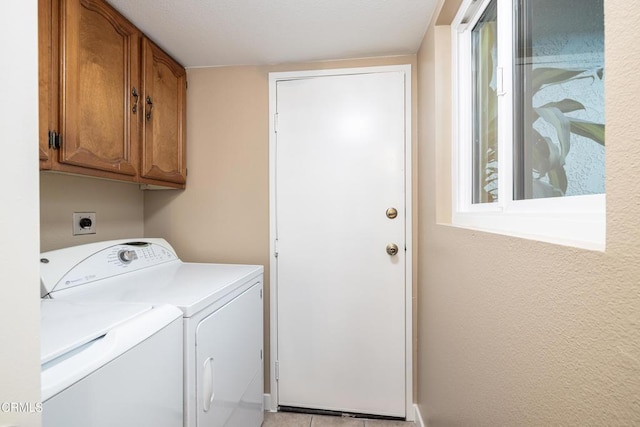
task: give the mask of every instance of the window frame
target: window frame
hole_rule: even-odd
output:
[[[464,0],[452,24],[452,67],[453,73],[452,110],[452,225],[457,226],[593,250],[604,251],[606,242],[606,194],[515,200],[513,196],[514,176],[514,66],[515,0],[497,0],[497,49],[498,135],[498,202],[472,204],[473,183],[472,179],[473,145],[472,131],[473,121],[473,98],[471,32],[491,0]]]

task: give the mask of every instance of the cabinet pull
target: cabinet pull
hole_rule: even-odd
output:
[[[134,104],[132,108],[132,113],[135,114],[137,113],[137,108],[139,96],[136,88],[134,87],[133,86],[131,93],[131,94],[135,99]]]
[[[146,119],[149,120],[153,117],[152,116],[151,112],[153,107],[153,103],[151,97],[149,96],[146,97],[146,102],[149,106],[149,110],[146,113]]]

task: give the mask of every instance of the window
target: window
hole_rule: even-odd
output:
[[[453,23],[454,69],[454,190],[453,224],[591,249],[604,249],[605,237],[604,25],[603,0],[465,0]]]

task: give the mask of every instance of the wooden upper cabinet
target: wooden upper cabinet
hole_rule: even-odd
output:
[[[139,130],[141,103],[139,75],[139,55],[140,31],[103,0],[60,0],[60,66],[61,77],[60,119],[62,142],[57,161],[57,170],[67,170],[67,165],[71,166],[71,171],[77,171],[77,167],[86,168],[97,171],[89,174],[101,176],[100,171],[120,175],[122,179],[135,181],[138,175],[139,151]]]
[[[57,105],[58,98],[57,69],[57,31],[54,31],[54,22],[57,22],[57,0],[38,0],[38,30],[39,74],[39,149],[40,169],[52,169],[52,151],[49,146],[49,133],[56,130],[58,125],[57,120],[58,116]]]
[[[186,180],[185,148],[186,138],[186,73],[184,68],[142,35],[138,29],[104,0],[38,0],[39,80],[39,127],[40,169],[184,189]]]
[[[143,38],[142,45],[142,71],[144,102],[144,112],[142,134],[142,156],[141,161],[140,182],[163,185],[179,184],[174,186],[183,188],[186,181],[186,73],[184,68],[148,39]]]

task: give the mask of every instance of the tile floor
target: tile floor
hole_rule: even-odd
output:
[[[280,412],[276,413],[269,412],[265,412],[264,422],[261,427],[415,427],[415,423],[411,422],[376,420],[358,419],[343,417]]]

